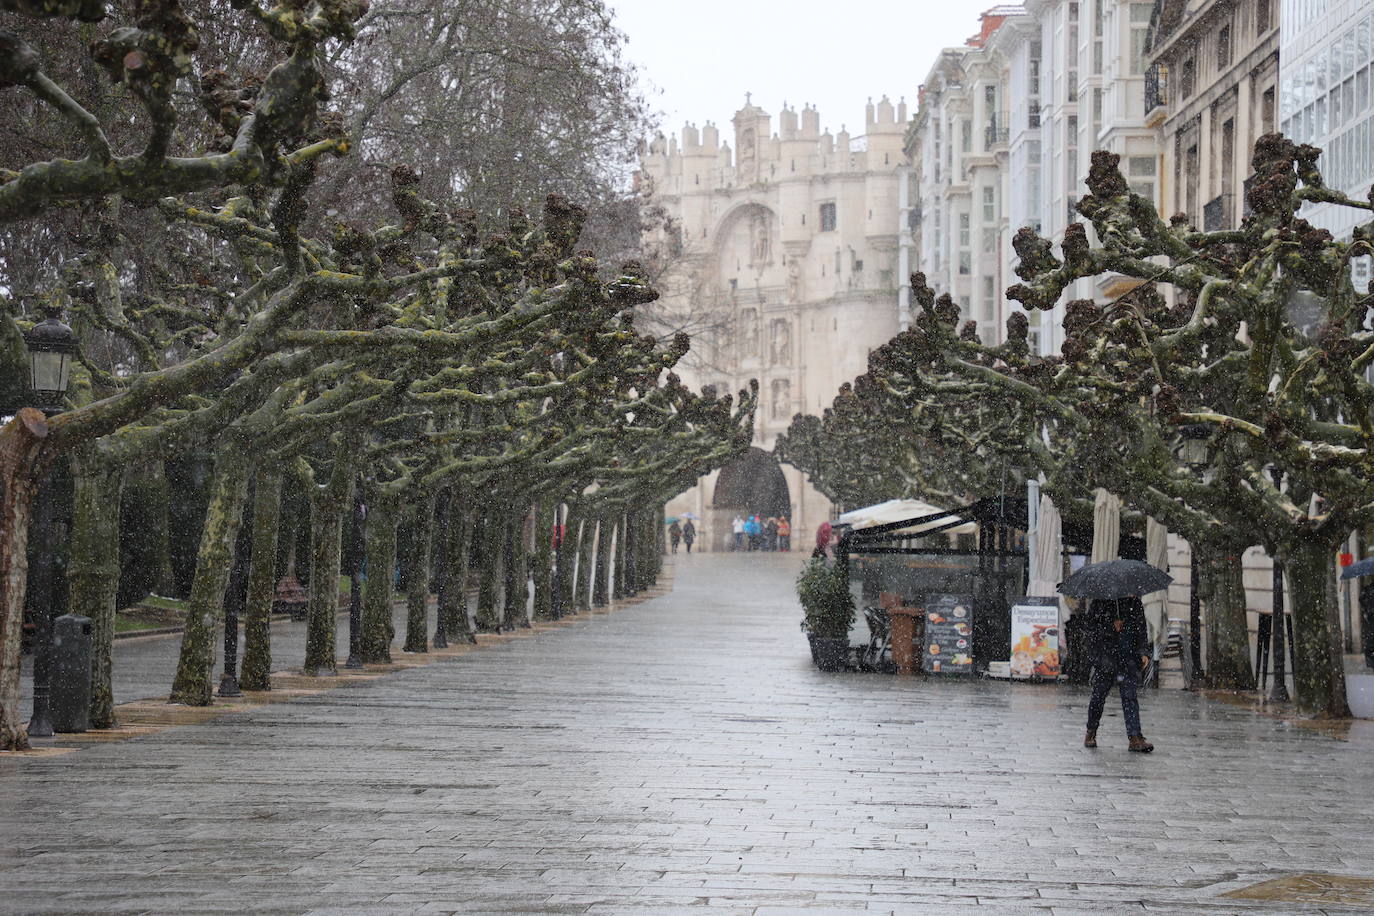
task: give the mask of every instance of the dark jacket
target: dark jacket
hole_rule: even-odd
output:
[[[1138,597],[1117,599],[1097,599],[1092,602],[1088,616],[1088,628],[1089,654],[1095,667],[1107,670],[1118,670],[1123,667],[1139,671],[1141,657],[1150,654],[1148,627],[1144,616],[1143,603]],[[1122,629],[1118,632],[1113,622],[1122,620]]]

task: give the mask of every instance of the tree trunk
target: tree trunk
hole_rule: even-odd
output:
[[[554,607],[552,571],[553,567],[553,536],[557,506],[556,500],[546,496],[537,504],[533,534],[533,554],[532,561],[534,584],[533,617],[537,621],[549,621],[554,619]]]
[[[75,450],[73,524],[70,562],[68,568],[71,613],[88,617],[92,622],[92,671],[90,709],[90,727],[98,729],[112,728],[115,724],[112,684],[112,653],[118,583],[120,572],[119,539],[119,512],[122,471],[102,456],[96,443],[88,443]]]
[[[282,473],[274,467],[264,466],[256,472],[253,508],[253,525],[248,594],[245,611],[245,649],[240,675],[240,687],[245,690],[270,691],[270,674],[272,665],[270,615],[275,593],[277,562],[277,542],[281,519]]]
[[[304,671],[309,676],[337,674],[336,639],[338,604],[338,578],[341,568],[341,546],[344,504],[332,497],[327,488],[318,488],[311,499],[311,571]]]
[[[211,704],[211,680],[217,624],[222,617],[225,593],[233,560],[233,553],[245,503],[249,469],[245,456],[237,449],[226,447],[217,453],[209,491],[209,498],[190,595],[178,666],[172,687],[171,701],[191,706],[206,706]]]
[[[528,605],[529,595],[528,558],[525,528],[529,510],[527,506],[518,517],[511,518],[504,526],[505,530],[504,611],[504,626],[509,630],[529,627]]]
[[[608,604],[609,580],[609,555],[612,536],[610,523],[605,518],[597,520],[595,542],[595,557],[593,561],[593,572],[594,580],[591,593],[593,607],[602,607]]]
[[[395,497],[379,497],[373,500],[366,527],[366,567],[368,571],[363,602],[360,647],[360,662],[387,663],[391,661],[390,646],[394,636],[392,620],[392,585],[396,562],[397,534],[399,504]]]
[[[1337,605],[1331,600],[1328,584],[1334,574],[1334,547],[1323,542],[1303,540],[1291,545],[1284,559],[1289,605],[1294,625],[1294,679],[1297,706],[1305,712],[1335,718],[1349,717],[1341,647],[1341,634]]]
[[[406,510],[406,523],[410,531],[409,552],[406,562],[407,574],[407,618],[406,637],[402,651],[420,653],[428,650],[427,616],[430,576],[430,544],[433,534],[434,500],[432,496],[415,496]]]
[[[1208,643],[1205,669],[1211,686],[1226,689],[1253,690],[1255,685],[1249,652],[1247,601],[1243,578],[1242,549],[1222,546],[1199,546],[1200,575],[1207,580],[1203,590],[1206,600]]]
[[[41,411],[31,408],[24,408],[0,430],[0,596],[0,750],[23,750],[30,746],[20,711],[20,650],[27,569],[28,522],[33,500],[42,476],[42,448],[49,431]]]
[[[627,554],[627,545],[625,515],[619,515],[616,520],[612,530],[611,577],[611,598],[614,602],[624,598],[626,594],[625,582],[627,570],[626,564]]]
[[[595,575],[595,564],[597,523],[589,519],[579,521],[577,584],[576,606],[579,611],[590,610],[592,606]]]
[[[446,554],[443,560],[446,570],[444,579],[446,586],[440,599],[438,613],[444,615],[446,635],[450,641],[457,640],[467,642],[475,641],[472,622],[469,617],[467,582],[469,576],[470,554],[476,521],[475,513],[455,507],[449,512],[448,535],[445,545]]]
[[[479,539],[478,598],[476,622],[478,632],[500,632],[500,619],[498,609],[498,576],[503,531],[500,522],[501,516],[495,505],[489,505],[482,510],[477,535]]]

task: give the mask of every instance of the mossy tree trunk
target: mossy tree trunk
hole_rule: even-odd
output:
[[[557,508],[557,501],[546,496],[537,503],[532,535],[532,563],[534,582],[533,617],[535,621],[549,621],[554,619],[554,604],[552,575],[554,559],[553,537]]]
[[[595,556],[593,563],[592,603],[594,607],[605,607],[609,600],[609,589],[610,553],[612,537],[612,527],[608,518],[599,518],[597,522],[595,532]]]
[[[406,558],[407,580],[407,625],[403,652],[428,652],[427,616],[430,576],[431,541],[433,537],[434,500],[432,496],[415,496],[405,510],[406,524],[409,530],[409,552]]]
[[[597,522],[589,517],[579,521],[578,535],[577,593],[575,605],[580,612],[592,609],[595,583],[595,566]]]
[[[614,602],[623,599],[626,594],[625,580],[626,574],[627,544],[625,518],[623,514],[615,517],[612,530],[611,543],[611,597]]]
[[[1337,718],[1350,716],[1346,693],[1338,609],[1330,594],[1329,583],[1334,575],[1334,546],[1316,540],[1301,540],[1289,546],[1284,557],[1288,596],[1294,631],[1294,681],[1297,704],[1304,712]]]
[[[341,567],[341,542],[344,513],[349,506],[352,487],[352,468],[347,447],[340,447],[329,480],[325,486],[316,486],[311,496],[311,571],[304,671],[309,676],[337,674],[336,639],[338,604],[338,579]]]
[[[1248,607],[1243,575],[1243,550],[1230,545],[1204,545],[1198,545],[1200,577],[1206,580],[1201,589],[1206,599],[1206,613],[1208,637],[1206,667],[1209,683],[1215,688],[1253,690],[1255,683],[1249,655]]]
[[[177,669],[172,688],[171,701],[193,706],[211,705],[211,680],[217,624],[222,619],[224,599],[233,560],[233,554],[246,498],[249,469],[247,460],[241,449],[228,445],[216,455],[209,490],[209,501],[202,530]]]
[[[252,540],[247,602],[245,612],[245,647],[240,676],[240,687],[245,690],[270,691],[270,676],[272,664],[270,617],[275,591],[278,556],[277,545],[281,518],[282,474],[276,467],[265,465],[255,473]]]
[[[573,606],[573,592],[575,583],[573,567],[575,563],[576,545],[575,533],[570,523],[571,507],[564,507],[556,503],[555,518],[559,520],[559,541],[554,551],[554,562],[556,566],[556,587],[559,592],[555,607],[559,617],[576,612]]]
[[[529,579],[526,525],[529,517],[529,507],[523,507],[518,514],[512,512],[506,516],[505,526],[504,615],[504,627],[509,630],[529,627],[528,605],[529,601]]]
[[[503,533],[500,522],[501,516],[495,502],[482,507],[477,535],[478,539],[478,594],[476,624],[478,632],[491,633],[500,631],[500,621],[498,606],[498,575]]]
[[[113,637],[120,566],[119,511],[122,470],[101,454],[98,441],[78,448],[74,454],[74,495],[71,558],[68,568],[71,613],[88,617],[92,622],[92,668],[90,722],[92,728],[103,729],[115,726],[112,674]]]
[[[445,544],[446,586],[440,601],[438,612],[444,616],[446,635],[450,640],[475,641],[472,622],[469,617],[467,582],[469,577],[470,557],[476,517],[472,511],[455,504],[449,515],[448,537]]]
[[[366,528],[366,565],[368,572],[363,600],[360,646],[360,660],[366,663],[385,663],[391,661],[390,646],[394,636],[392,617],[392,584],[396,564],[397,532],[400,510],[398,497],[390,495],[378,495],[373,498]]]

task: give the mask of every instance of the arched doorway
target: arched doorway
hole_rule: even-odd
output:
[[[789,486],[781,468],[773,455],[753,446],[745,455],[722,468],[715,484],[711,506],[715,510],[733,511],[746,515],[756,514],[764,518],[792,515]]]

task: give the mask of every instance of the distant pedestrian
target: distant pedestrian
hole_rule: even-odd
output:
[[[669,534],[672,554],[677,554],[679,543],[682,537],[682,528],[679,522],[675,519],[669,527]]]
[[[785,552],[790,551],[790,542],[791,528],[789,520],[786,516],[780,517],[777,524],[778,550]]]
[[[745,522],[743,518],[738,515],[732,520],[733,550],[738,551],[743,550],[743,541],[745,530]]]
[[[757,551],[759,548],[759,541],[762,530],[762,528],[757,515],[751,515],[745,523],[745,534],[747,539],[749,551]]]
[[[833,534],[833,527],[829,521],[823,521],[817,528],[815,549],[813,553],[813,557],[824,558],[828,556],[829,549]]]
[[[1093,667],[1090,683],[1092,688],[1084,747],[1097,748],[1096,735],[1108,695],[1113,685],[1118,688],[1131,752],[1149,753],[1155,748],[1142,736],[1137,689],[1142,674],[1149,663],[1149,641],[1142,601],[1137,596],[1117,599],[1096,599],[1091,603],[1086,622],[1088,645]]]
[[[696,529],[691,519],[688,519],[682,530],[682,536],[685,547],[688,554],[692,553],[692,546],[696,536]]]
[[[763,549],[767,551],[777,551],[777,546],[778,534],[777,519],[774,517],[769,517],[764,524]]]

